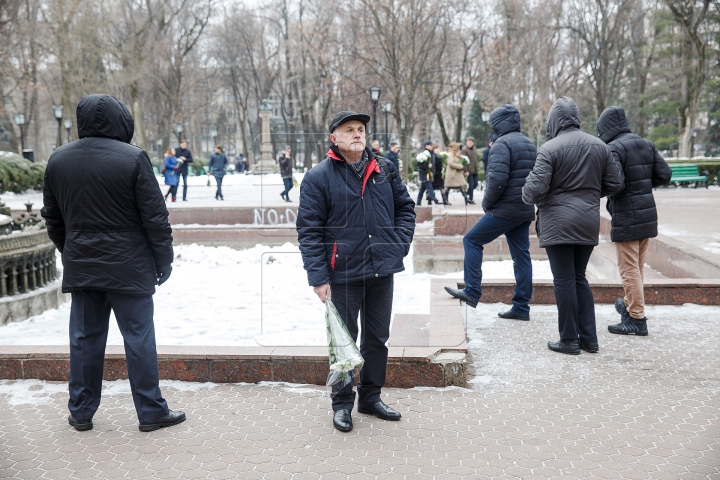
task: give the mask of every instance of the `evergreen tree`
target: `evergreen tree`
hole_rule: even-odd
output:
[[[477,147],[482,148],[486,146],[487,142],[485,136],[488,136],[492,134],[492,128],[490,124],[482,121],[482,117],[483,109],[476,97],[473,101],[468,117],[468,129],[467,127],[468,136],[471,136],[475,138]]]

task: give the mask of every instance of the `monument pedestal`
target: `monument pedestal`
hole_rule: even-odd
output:
[[[270,132],[270,121],[271,111],[269,110],[261,109],[259,113],[262,121],[261,146],[261,160],[254,166],[253,173],[275,173],[279,172],[279,167],[274,158],[273,155]]]

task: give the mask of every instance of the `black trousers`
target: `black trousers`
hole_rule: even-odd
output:
[[[179,178],[177,187],[179,187],[180,183],[180,179],[182,179],[183,185],[183,200],[186,200],[188,187],[187,181],[188,173],[182,173]]]
[[[468,177],[468,196],[471,201],[473,200],[474,191],[478,185],[478,174],[470,174]]]
[[[358,340],[358,312],[360,316],[360,327],[361,331],[360,350],[365,362],[360,372],[360,379],[357,390],[360,403],[371,404],[380,400],[381,388],[385,385],[388,353],[387,342],[389,338],[393,293],[393,275],[355,282],[331,284],[331,298],[353,339]],[[334,411],[342,409],[352,409],[355,402],[355,394],[352,381],[342,389],[333,391],[332,407]]]
[[[216,180],[217,188],[215,198],[224,198],[222,192],[222,186],[223,176],[214,176],[215,180]]]
[[[590,245],[555,245],[546,247],[553,276],[554,290],[558,312],[559,333],[561,341],[570,341],[579,340],[585,343],[597,343],[596,322],[594,308],[594,298],[586,277],[586,268],[594,247]]]
[[[431,181],[425,181],[421,183],[418,196],[417,205],[421,205],[422,203],[423,194],[427,191],[428,200],[428,204],[432,204],[433,202],[438,203],[434,192],[434,188]]]
[[[131,296],[105,291],[88,289],[73,291],[70,318],[70,341],[69,410],[75,419],[91,419],[100,406],[104,360],[111,308],[115,314],[119,328],[123,336],[130,384],[133,398],[138,417],[141,422],[150,422],[168,414],[168,407],[160,392],[157,355],[153,319],[154,308],[152,296]]]

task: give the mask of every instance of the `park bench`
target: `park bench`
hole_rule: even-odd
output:
[[[707,171],[700,172],[698,166],[694,164],[669,164],[672,174],[670,183],[680,187],[683,184],[693,184],[693,188],[697,188],[698,183],[704,183],[706,188],[708,188],[708,183],[709,175]]]

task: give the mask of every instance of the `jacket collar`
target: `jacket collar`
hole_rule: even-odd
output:
[[[377,156],[370,148],[366,147],[365,150],[367,152],[369,160],[365,172],[362,184],[361,196],[364,195],[364,191],[368,181],[372,173],[380,173],[380,167],[377,158]],[[328,158],[340,162],[348,163],[342,155],[335,145],[332,145],[327,154]]]

